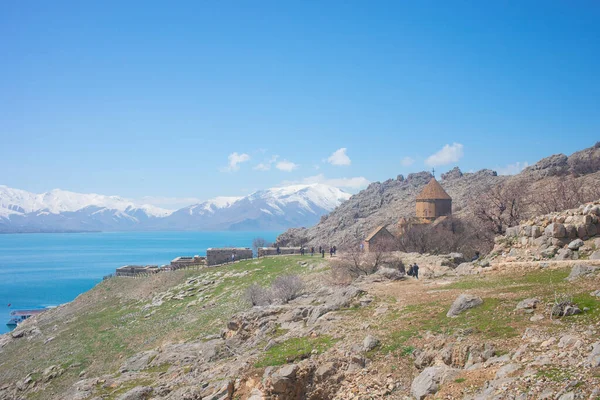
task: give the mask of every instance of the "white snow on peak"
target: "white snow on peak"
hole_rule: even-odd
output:
[[[54,214],[58,214],[62,212],[74,212],[92,206],[123,212],[128,211],[142,210],[148,215],[156,217],[162,217],[170,215],[173,211],[164,209],[150,205],[139,205],[131,201],[118,196],[110,196],[95,194],[84,194],[55,189],[45,193],[37,194],[18,189],[10,188],[4,185],[0,185],[0,216],[7,216],[13,214],[24,214],[43,211]]]
[[[226,208],[229,207],[239,200],[243,199],[243,197],[231,197],[219,196],[221,197],[216,197],[205,202],[203,207],[205,210],[213,212],[216,209]]]
[[[266,200],[269,205],[276,210],[280,210],[282,205],[284,206],[291,203],[298,203],[300,207],[311,213],[315,212],[311,206],[311,204],[325,210],[331,211],[344,201],[349,199],[351,195],[335,187],[318,183],[313,184],[295,185],[273,188],[263,191],[255,192],[252,196],[259,197]]]

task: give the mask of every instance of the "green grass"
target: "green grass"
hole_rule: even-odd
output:
[[[481,289],[501,289],[506,292],[510,287],[515,291],[529,291],[534,287],[546,287],[563,286],[567,285],[564,280],[569,274],[569,270],[565,269],[554,269],[552,270],[542,270],[530,272],[521,276],[505,276],[501,275],[469,277],[445,286],[440,289],[445,290],[458,290]]]
[[[458,383],[462,383],[466,381],[466,378],[458,378],[453,382]]]
[[[49,382],[47,391],[61,392],[78,380],[80,371],[87,370],[89,376],[97,376],[108,373],[116,372],[125,359],[139,352],[158,347],[167,340],[171,342],[183,342],[201,339],[206,336],[218,333],[233,314],[249,307],[241,299],[244,289],[255,282],[266,286],[280,274],[296,274],[303,275],[316,272],[298,264],[302,260],[317,264],[325,262],[320,259],[297,256],[281,256],[242,261],[229,266],[196,270],[181,270],[154,277],[140,279],[118,278],[103,281],[75,302],[60,308],[61,312],[68,315],[60,320],[40,322],[39,327],[45,335],[55,335],[56,339],[44,346],[43,339],[29,341],[24,348],[21,343],[3,348],[3,364],[12,368],[0,367],[0,381],[10,381],[21,378],[30,373],[42,371],[50,365],[68,366],[74,363],[82,364],[76,368],[66,368],[63,375]],[[161,306],[142,311],[144,305],[150,303],[152,296],[197,277],[201,280],[218,280],[218,284],[208,286],[198,296],[186,297],[182,300],[167,300]],[[145,287],[151,296],[142,299],[128,294]],[[251,271],[248,275],[222,278],[219,274],[244,272]],[[199,296],[210,296],[198,305],[186,307]],[[32,392],[31,398],[44,398],[40,392]],[[158,367],[153,373],[161,373],[163,367]],[[58,325],[58,332],[53,330],[54,325]],[[153,315],[143,318],[153,310]]]
[[[263,357],[255,363],[255,367],[260,368],[271,366],[277,366],[301,360],[309,357],[315,349],[318,353],[322,353],[334,345],[335,341],[331,336],[324,335],[314,338],[310,337],[294,338],[289,339],[272,347],[266,351]]]

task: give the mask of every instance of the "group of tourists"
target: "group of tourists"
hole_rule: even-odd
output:
[[[415,277],[416,279],[420,279],[418,277],[419,267],[416,262],[414,264],[410,266],[408,271],[407,274],[407,275]]]
[[[329,251],[330,257],[332,257],[336,254],[337,250],[336,246],[330,246]],[[323,246],[319,246],[318,251],[318,252],[322,257],[323,259],[325,256],[326,250]],[[315,247],[311,245],[310,250],[310,255],[314,257],[315,251]],[[306,251],[304,247],[302,246],[300,250],[302,256],[303,255],[304,255]]]

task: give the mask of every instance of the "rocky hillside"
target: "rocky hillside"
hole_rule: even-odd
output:
[[[277,242],[284,244],[305,242],[314,245],[335,245],[339,247],[355,244],[379,225],[396,224],[399,218],[414,216],[416,196],[432,176],[427,171],[408,175],[405,179],[401,174],[395,179],[390,179],[384,182],[376,182],[343,203],[328,215],[321,218],[320,223],[308,229],[291,229],[280,236]],[[510,183],[529,191],[532,196],[537,192],[542,193],[549,183],[567,176],[577,179],[589,179],[585,185],[593,185],[589,182],[600,182],[600,141],[594,146],[568,156],[561,154],[550,156],[527,168],[517,175],[511,176],[498,176],[494,171],[484,170],[474,173],[462,173],[457,167],[440,176],[440,183],[453,199],[453,211],[456,216],[473,216],[473,199],[497,185]]]
[[[424,268],[446,267],[447,273],[427,274],[419,280],[383,273],[360,278],[348,286],[337,286],[330,281],[329,259],[283,256],[240,262],[226,267],[158,274],[146,279],[116,278],[108,280],[69,303],[30,319],[14,332],[0,336],[0,399],[112,399],[265,400],[406,398],[485,399],[499,398],[572,399],[598,398],[600,383],[600,262],[552,261],[543,264],[486,264],[477,275],[459,278],[445,260],[421,255]],[[303,294],[290,302],[252,307],[240,300],[244,289],[253,283],[269,284],[278,275],[297,272],[307,284]]]

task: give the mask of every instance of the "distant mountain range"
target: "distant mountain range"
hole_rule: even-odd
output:
[[[322,184],[296,185],[261,190],[244,197],[220,197],[176,210],[169,210],[149,205],[138,204],[118,196],[109,196],[94,194],[82,194],[56,189],[46,193],[37,194],[0,185],[0,232],[54,232],[79,231],[181,230],[282,230],[292,227],[309,226],[318,222],[320,217],[330,212],[352,195],[337,188]]]

